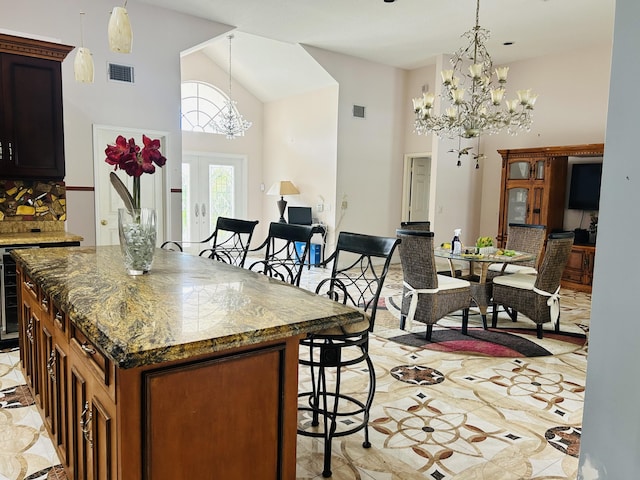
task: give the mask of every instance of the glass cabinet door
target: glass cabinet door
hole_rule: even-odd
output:
[[[544,180],[545,174],[545,160],[539,160],[536,162],[535,169],[535,178],[538,180]]]
[[[507,209],[507,224],[512,223],[527,223],[527,206],[529,189],[525,188],[512,188],[507,191],[508,202]]]
[[[525,160],[526,161],[520,161],[514,162],[509,165],[509,180],[529,179],[530,173],[531,165],[529,161]]]

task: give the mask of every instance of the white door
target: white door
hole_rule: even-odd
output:
[[[184,155],[182,166],[182,241],[187,242],[196,242],[204,240],[214,232],[218,216],[244,218],[246,214],[246,204],[245,157],[226,155],[201,155]],[[194,245],[184,250],[195,254],[207,247],[202,245]]]
[[[109,177],[114,167],[105,162],[106,156],[104,152],[108,144],[114,144],[118,135],[122,135],[127,138],[134,138],[137,145],[142,145],[142,133],[151,138],[160,140],[162,153],[167,152],[166,133],[146,130],[136,130],[119,127],[101,126],[94,125],[93,132],[96,229],[96,245],[119,245],[118,230],[118,209],[124,207],[122,200],[111,184]],[[164,231],[164,200],[165,168],[156,168],[155,174],[142,174],[141,179],[141,206],[156,209],[158,231],[157,246],[160,246],[165,239]],[[120,169],[116,173],[132,192],[132,178]]]
[[[425,221],[429,220],[429,196],[430,174],[431,162],[429,157],[414,157],[411,163],[411,172],[409,198],[409,221]]]

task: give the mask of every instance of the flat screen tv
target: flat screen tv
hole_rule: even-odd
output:
[[[599,205],[602,169],[602,163],[574,163],[572,167],[568,206],[569,209],[589,210],[599,210]]]

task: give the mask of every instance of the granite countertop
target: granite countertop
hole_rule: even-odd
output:
[[[186,358],[196,355],[286,338],[335,326],[354,323],[362,319],[361,312],[313,293],[250,271],[205,258],[157,249],[151,272],[142,276],[126,275],[119,246],[105,247],[72,247],[14,250],[12,254],[30,276],[85,335],[122,369]]]
[[[53,243],[74,242],[79,242],[83,240],[84,237],[63,231],[48,231],[46,232],[29,232],[7,233],[0,233],[0,246],[17,245],[29,245]]]

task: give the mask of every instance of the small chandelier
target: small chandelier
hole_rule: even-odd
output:
[[[440,138],[475,138],[485,133],[494,134],[506,128],[508,133],[514,135],[520,130],[529,131],[532,121],[532,111],[537,98],[530,89],[517,91],[517,99],[503,101],[509,67],[500,67],[495,69],[495,76],[498,84],[495,88],[492,81],[492,60],[485,46],[490,34],[489,30],[479,27],[479,11],[480,1],[477,0],[475,27],[461,35],[468,39],[470,43],[456,52],[450,60],[454,69],[441,71],[444,91],[440,96],[450,102],[444,114],[434,115],[433,110],[435,97],[433,93],[426,92],[420,97],[412,99],[416,118],[414,126],[416,134],[423,135],[433,132]],[[467,72],[462,71],[465,61],[471,62]]]
[[[228,97],[225,101],[224,107],[221,109],[214,122],[213,127],[216,132],[225,135],[227,139],[233,139],[238,136],[244,136],[244,132],[251,127],[252,123],[245,120],[236,108],[236,102],[232,100],[231,91],[232,76],[231,73],[231,42],[235,35],[231,34],[227,37],[229,41],[229,93]]]

